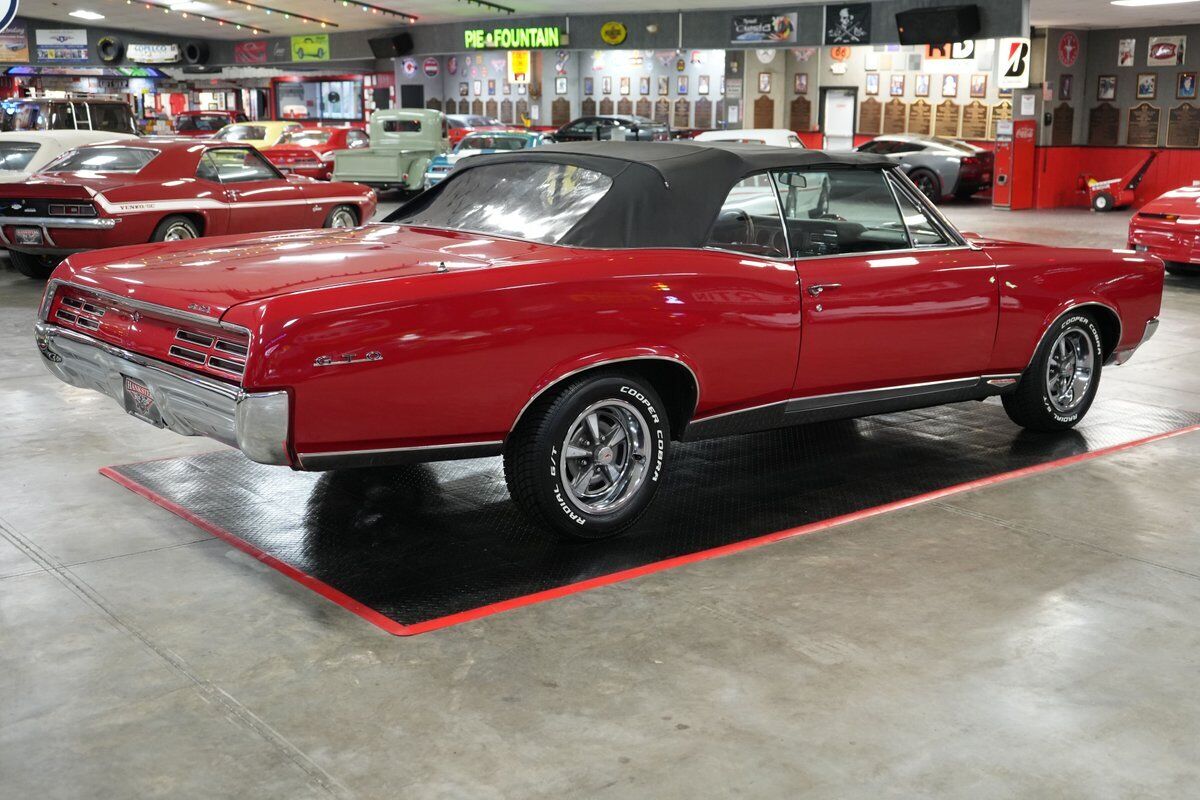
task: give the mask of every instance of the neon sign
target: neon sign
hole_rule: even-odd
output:
[[[487,31],[480,29],[468,29],[464,31],[464,44],[467,49],[511,49],[556,48],[563,44],[563,37],[560,28],[553,26],[525,27],[499,28]]]

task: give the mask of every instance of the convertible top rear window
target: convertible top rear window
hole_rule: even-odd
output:
[[[601,173],[570,164],[528,161],[483,165],[468,169],[444,183],[436,197],[413,214],[392,220],[400,223],[483,233],[554,244],[559,242],[612,187],[612,178]]]
[[[41,172],[71,172],[84,171],[136,173],[159,154],[156,149],[108,145],[80,147],[66,153],[45,167]]]

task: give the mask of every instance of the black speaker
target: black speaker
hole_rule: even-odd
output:
[[[206,63],[209,57],[209,48],[207,42],[189,41],[184,44],[183,49],[183,57],[185,62],[190,65],[202,65]]]
[[[415,46],[410,32],[402,32],[392,37],[367,40],[374,57],[379,58],[388,58],[409,55]]]
[[[899,12],[896,15],[900,43],[904,45],[937,44],[961,42],[975,38],[981,29],[978,5],[965,5],[932,7]]]

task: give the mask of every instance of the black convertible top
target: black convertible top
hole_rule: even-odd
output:
[[[461,160],[447,178],[388,216],[386,222],[400,221],[430,204],[453,180],[469,170],[484,166],[515,162],[543,162],[569,164],[608,175],[614,183],[605,196],[559,241],[562,245],[611,248],[702,247],[724,201],[734,185],[748,175],[772,169],[793,168],[855,168],[876,169],[894,166],[893,162],[881,156],[851,152],[840,153],[752,144],[712,142],[591,141],[550,145],[534,149],[475,156]]]

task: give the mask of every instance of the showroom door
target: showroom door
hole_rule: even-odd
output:
[[[832,169],[825,173],[804,171],[804,179],[788,186],[782,178],[780,189],[796,266],[801,303],[801,345],[794,393],[797,397],[831,394],[981,376],[990,362],[998,319],[999,297],[993,262],[982,252],[962,245],[906,195],[898,203],[891,180],[881,171]]]
[[[821,125],[825,135],[825,150],[853,150],[854,133],[857,101],[857,89],[823,88],[822,96]]]

